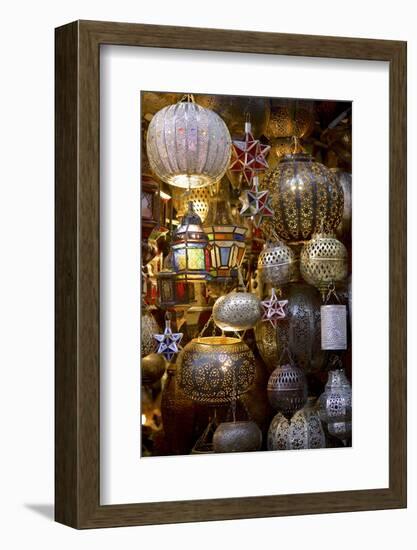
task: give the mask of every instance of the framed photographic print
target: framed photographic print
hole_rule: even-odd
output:
[[[406,43],[392,41],[80,21],[56,29],[56,521],[78,528],[88,528],[396,508],[406,507]]]

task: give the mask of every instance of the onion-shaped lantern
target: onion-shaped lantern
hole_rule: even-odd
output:
[[[323,296],[329,284],[342,281],[347,277],[348,271],[348,255],[346,247],[332,234],[318,233],[308,242],[304,246],[301,252],[300,261],[300,269],[303,279],[308,283],[316,287],[321,291]]]
[[[227,195],[226,186],[223,185],[214,199],[210,202],[209,211],[204,226],[204,230],[208,238],[210,245],[210,273],[212,277],[219,278],[228,278],[237,276],[237,271],[242,262],[245,252],[245,236],[248,228],[238,225],[233,218],[230,205],[230,200]]]
[[[197,402],[215,406],[228,403],[233,399],[248,390],[254,379],[256,367],[254,355],[243,341],[237,338],[212,336],[195,338],[188,343],[180,353],[177,359],[178,378],[179,384],[186,395]]]
[[[346,377],[344,369],[337,369],[329,372],[325,390],[319,399],[320,407],[320,418],[327,426],[329,434],[341,440],[346,445],[351,437],[352,427],[352,392],[350,384]]]
[[[305,375],[302,368],[293,363],[288,363],[279,366],[272,372],[268,381],[267,388],[268,398],[271,405],[274,409],[282,412],[286,417],[290,418],[295,412],[303,407],[307,399],[307,387]]]
[[[260,282],[264,284],[270,284],[274,286],[279,286],[287,284],[293,280],[296,270],[296,256],[294,252],[288,245],[281,241],[276,242],[267,242],[259,255],[257,268]]]
[[[191,200],[188,209],[180,224],[174,233],[171,245],[172,255],[172,265],[178,280],[182,279],[189,281],[201,281],[209,278],[210,262],[209,241],[201,225],[201,220],[198,215],[194,212]]]
[[[215,432],[213,438],[213,449],[215,453],[240,452],[259,451],[262,445],[262,433],[256,422],[250,421],[244,421],[224,422],[220,423]]]
[[[150,165],[155,174],[163,181],[171,185],[184,188],[196,188],[212,184],[220,180],[224,174],[229,163],[231,150],[230,146],[231,142],[230,134],[224,121],[213,111],[200,106],[192,101],[183,101],[159,110],[151,120],[147,134],[147,152]]]
[[[315,407],[316,397],[309,397],[307,403],[301,410],[296,412],[289,421],[280,411],[271,422],[268,432],[267,446],[269,450],[287,450],[310,449],[325,448],[325,436],[318,412]]]
[[[273,218],[266,220],[265,224],[270,224],[279,237],[289,242],[300,242],[311,238],[313,234],[321,230],[329,232],[338,226],[342,218],[344,201],[342,187],[335,175],[327,168],[323,164],[313,161],[312,157],[303,153],[297,153],[283,157],[276,168],[266,173],[263,180],[263,186],[270,190],[271,204],[275,214]]]

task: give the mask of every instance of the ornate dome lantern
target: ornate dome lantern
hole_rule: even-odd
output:
[[[328,233],[339,225],[342,219],[344,200],[342,187],[335,174],[322,164],[314,161],[311,156],[303,153],[295,153],[284,157],[279,163],[276,168],[266,173],[262,184],[271,192],[271,203],[275,216],[264,223],[271,224],[278,236],[286,241],[297,242],[308,240],[321,229]]]
[[[223,120],[213,111],[197,105],[191,96],[185,96],[189,101],[183,101],[164,108],[157,112],[151,120],[147,134],[147,152],[150,165],[154,173],[163,181],[171,185],[183,188],[197,188],[212,184],[220,180],[228,167],[231,151],[231,139],[229,131]]]

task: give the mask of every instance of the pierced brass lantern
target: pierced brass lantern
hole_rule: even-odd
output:
[[[333,234],[319,233],[308,242],[304,246],[301,252],[300,261],[300,269],[303,279],[308,283],[316,287],[324,294],[330,284],[342,281],[347,277],[348,271],[348,255],[346,247]]]
[[[311,156],[303,153],[295,153],[284,157],[279,163],[276,168],[266,173],[263,180],[263,186],[269,190],[271,195],[271,204],[275,214],[273,218],[265,220],[265,224],[271,224],[272,228],[281,239],[291,242],[298,242],[310,239],[312,235],[322,229],[327,232],[333,230],[339,225],[342,218],[344,201],[342,187],[335,174],[319,162],[315,162]]]
[[[271,113],[265,134],[269,138],[304,137],[310,134],[314,126],[314,102],[303,100],[279,99],[273,99]]]
[[[267,242],[259,255],[257,267],[260,282],[264,284],[270,284],[274,286],[279,286],[284,285],[292,281],[295,275],[296,269],[296,256],[294,252],[288,245],[281,241],[276,242]]]

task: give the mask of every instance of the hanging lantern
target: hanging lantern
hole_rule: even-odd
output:
[[[202,281],[209,277],[210,263],[209,241],[207,236],[201,226],[201,220],[198,215],[194,212],[192,202],[190,202],[188,209],[180,224],[174,233],[171,245],[172,255],[172,265],[178,279],[183,279],[189,281]]]
[[[237,338],[211,336],[213,337],[201,337],[194,339],[186,345],[177,359],[178,377],[179,383],[185,394],[193,400],[210,405],[217,405],[230,402],[232,398],[245,392],[251,385],[254,379],[255,371],[255,358],[246,344]]]
[[[323,296],[329,284],[342,281],[347,277],[348,271],[348,254],[345,246],[332,234],[318,233],[308,242],[304,246],[301,252],[300,261],[300,268],[301,274],[306,282],[316,287],[321,291]]]
[[[327,232],[338,226],[342,218],[343,208],[343,191],[341,185],[334,174],[322,164],[314,161],[311,156],[301,153],[296,153],[284,157],[276,168],[266,173],[263,179],[263,186],[271,192],[271,203],[275,216],[264,223],[271,225],[279,237],[287,241],[296,242],[310,239],[313,234],[322,228]]]
[[[281,241],[276,242],[267,242],[259,255],[257,267],[258,269],[258,275],[261,283],[279,287],[287,284],[292,281],[296,271],[296,257],[294,251],[287,245]]]
[[[193,201],[193,207],[194,211],[200,218],[203,224],[205,221],[208,213],[211,200],[215,197],[219,190],[219,183],[211,185],[205,187],[190,189],[188,193],[186,193],[181,189],[176,187],[172,187],[172,194],[173,206],[176,211],[176,216],[180,221],[187,211],[188,207],[189,201]]]
[[[269,323],[260,322],[256,325],[255,332],[257,346],[262,358],[271,370],[275,367],[284,347],[288,346],[296,363],[307,372],[316,371],[320,369],[323,363],[323,353],[321,349],[321,338],[320,311],[321,301],[320,296],[315,288],[303,283],[292,283],[285,288],[285,297],[288,301],[286,308],[286,317],[274,327]]]
[[[142,301],[141,330],[141,357],[144,357],[156,351],[156,347],[155,341],[153,335],[159,331],[159,328],[157,323],[146,304]]]
[[[262,432],[254,421],[235,421],[233,422],[224,422],[220,423],[215,432],[213,438],[213,449],[215,453],[244,452],[257,451],[261,449],[262,443]]]
[[[349,247],[351,240],[352,212],[352,176],[350,173],[344,172],[336,168],[332,168],[331,171],[335,174],[339,181],[343,190],[344,198],[344,206],[342,219],[339,225],[337,226],[336,231],[337,236]]]
[[[153,228],[158,224],[159,209],[158,206],[160,198],[159,197],[159,185],[150,177],[143,174],[141,185],[141,219],[142,239],[147,239],[151,233]]]
[[[225,184],[220,189],[216,197],[210,202],[209,211],[204,226],[204,232],[206,233],[210,247],[210,275],[213,277],[223,279],[237,276],[237,271],[242,262],[245,252],[245,237],[247,229],[235,223],[231,213],[230,202]]]
[[[271,218],[274,214],[270,204],[270,192],[264,189],[259,191],[259,180],[258,176],[253,176],[251,183],[251,188],[244,191],[239,199],[242,203],[242,207],[240,211],[241,216],[251,219],[255,228],[259,228],[264,218]]]
[[[314,128],[314,101],[286,99],[272,99],[272,108],[265,134],[269,139],[280,138],[296,137],[300,138],[308,136]]]
[[[147,152],[151,168],[161,180],[171,185],[188,189],[206,186],[219,181],[224,174],[229,164],[231,138],[226,125],[223,121],[215,112],[200,106],[192,101],[183,101],[162,109],[155,114],[150,123],[147,135]]]
[[[198,103],[205,108],[215,111],[225,122],[232,136],[240,136],[242,128],[246,120],[249,115],[252,124],[253,134],[257,137],[264,134],[269,118],[270,112],[270,100],[267,98],[247,96],[215,95],[198,95],[196,97]]]
[[[298,410],[302,408],[307,399],[307,385],[303,369],[294,364],[288,363],[279,366],[272,372],[268,381],[267,390],[269,402],[274,409],[280,411],[289,418]]]
[[[290,421],[280,412],[275,416],[271,422],[268,432],[267,446],[269,450],[284,450],[315,449],[326,447],[325,436],[318,412],[315,407],[316,397],[309,397],[305,406],[294,414]]]
[[[323,350],[347,350],[347,313],[346,306],[341,304],[327,304],[321,306],[321,346]]]
[[[165,362],[164,357],[160,355],[155,353],[151,353],[141,359],[141,383],[144,385],[151,385],[155,383],[160,380],[165,372]]]
[[[352,392],[350,384],[346,377],[344,369],[337,369],[329,372],[325,390],[319,399],[320,409],[320,417],[322,421],[327,424],[328,432],[333,436],[341,440],[346,447],[351,436],[352,428]]]
[[[223,331],[243,331],[254,327],[261,317],[261,308],[259,299],[254,294],[238,289],[238,290],[217,299],[213,307],[213,319],[216,325]]]
[[[260,140],[253,138],[251,123],[248,121],[245,122],[245,134],[242,140],[233,140],[232,145],[232,152],[228,174],[238,173],[240,177],[238,184],[232,177],[231,181],[234,187],[239,187],[243,184],[250,186],[254,176],[268,169],[268,164],[266,158],[271,146],[263,144]]]
[[[166,311],[165,318],[165,328],[163,334],[154,334],[153,337],[156,341],[158,345],[155,353],[163,355],[166,360],[170,362],[177,353],[182,349],[180,343],[183,337],[183,333],[176,333],[172,332],[171,325],[171,314]]]
[[[271,295],[267,300],[261,301],[262,313],[262,322],[268,322],[274,327],[285,318],[286,314],[285,311],[285,307],[288,303],[288,300],[280,300],[274,288],[272,288]]]

